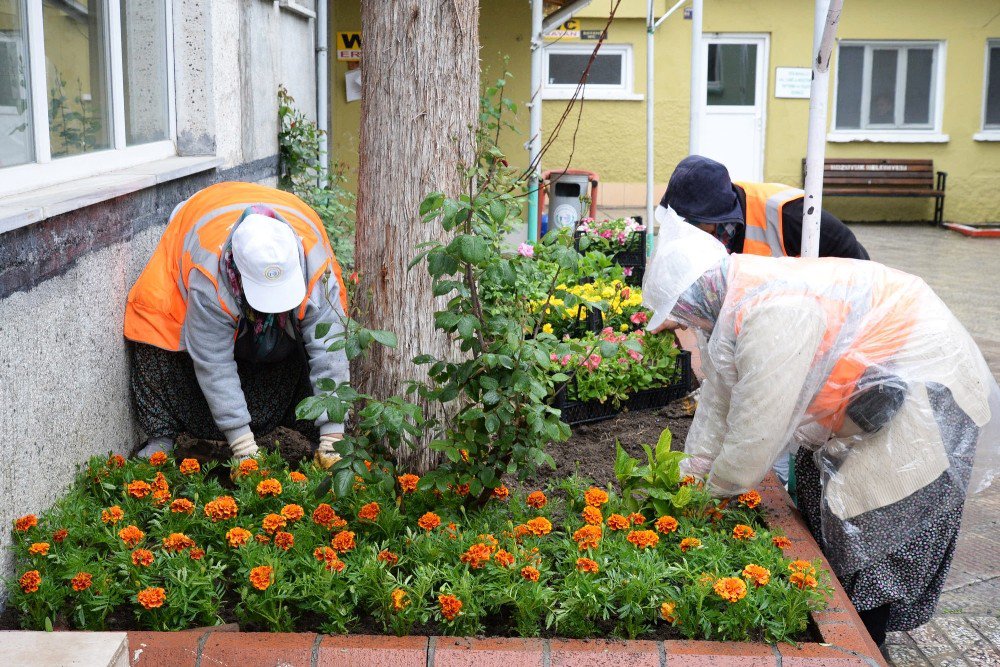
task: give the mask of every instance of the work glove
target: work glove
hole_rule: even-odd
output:
[[[230,443],[230,447],[234,458],[239,462],[254,457],[258,454],[259,450],[252,433],[247,433]]]
[[[156,452],[163,452],[168,454],[172,452],[174,448],[174,439],[161,436],[148,439],[145,446],[137,453],[139,457],[147,459]]]
[[[335,450],[335,444],[344,438],[342,433],[331,433],[320,436],[319,443],[314,457],[314,461],[317,466],[325,470],[329,469],[342,458]]]

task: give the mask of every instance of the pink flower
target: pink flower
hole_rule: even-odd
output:
[[[551,353],[550,356],[550,361],[554,362],[558,361],[559,357],[555,353]]]
[[[605,230],[600,233],[601,237],[605,239],[611,239],[614,233],[610,230]]]
[[[595,354],[591,354],[587,360],[583,362],[583,366],[589,370],[594,371],[598,368],[602,360],[601,356]]]
[[[641,232],[646,230],[646,226],[644,225],[638,225],[634,228],[635,230],[636,231]]]
[[[628,349],[627,352],[630,357],[635,361],[641,361],[643,355],[632,349]]]
[[[630,321],[635,324],[642,324],[647,322],[648,318],[647,314],[643,311],[639,311],[630,316]]]
[[[631,277],[633,273],[633,269],[630,267],[627,267],[623,268],[623,273],[625,277]]]
[[[560,362],[562,366],[566,366],[567,365],[571,362],[572,358],[571,354],[566,354],[561,358]]]
[[[619,232],[617,238],[619,244],[623,245],[625,244],[627,240],[627,236],[625,232]]]
[[[534,254],[534,249],[532,245],[525,243],[520,243],[517,249],[518,254],[525,257],[529,258],[533,258]]]

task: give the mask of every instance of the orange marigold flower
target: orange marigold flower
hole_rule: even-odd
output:
[[[117,454],[112,454],[109,458],[106,465],[110,468],[119,468],[124,467],[126,462],[125,458],[121,455]]]
[[[514,537],[520,542],[522,537],[528,534],[531,532],[529,528],[526,524],[520,524],[514,527]]]
[[[755,490],[751,490],[738,496],[737,499],[739,503],[751,509],[755,508],[761,503],[761,495]]]
[[[510,492],[509,488],[504,485],[497,486],[493,490],[493,497],[501,501],[505,501],[509,499]]]
[[[733,530],[733,538],[740,540],[749,540],[754,538],[756,534],[752,527],[742,524],[737,524]]]
[[[42,580],[39,570],[29,570],[23,574],[19,580],[20,586],[23,592],[28,594],[37,592]]]
[[[714,523],[716,523],[722,519],[723,515],[721,511],[718,507],[710,507],[705,510],[705,517],[710,520]]]
[[[679,545],[679,547],[682,552],[686,552],[693,548],[697,548],[701,546],[701,542],[698,538],[688,537],[682,539]]]
[[[395,612],[400,612],[410,605],[411,602],[405,590],[396,588],[398,589],[393,590],[391,594],[392,607]]]
[[[777,548],[783,550],[792,546],[792,541],[788,538],[784,536],[773,536],[772,539],[772,544]]]
[[[453,595],[442,595],[437,596],[442,616],[448,621],[452,621],[458,616],[463,605],[462,601]]]
[[[653,530],[632,530],[627,536],[627,540],[638,548],[643,549],[650,547],[655,547],[659,541],[659,537]]]
[[[274,545],[280,549],[287,551],[294,546],[294,535],[288,532],[280,531],[274,535]]]
[[[411,493],[415,492],[420,478],[416,475],[407,473],[397,477],[400,486],[403,493]]]
[[[536,568],[532,566],[526,566],[521,569],[520,573],[523,579],[528,581],[537,582],[540,576],[540,571]]]
[[[281,484],[277,479],[271,478],[267,478],[258,483],[256,490],[260,497],[274,497],[280,495],[283,489]]]
[[[427,512],[418,519],[417,525],[427,531],[430,531],[439,526],[441,522],[440,516],[432,512]]]
[[[314,549],[313,556],[319,561],[324,563],[326,570],[340,572],[347,566],[338,557],[337,552],[327,546],[323,546]]]
[[[745,582],[741,579],[734,577],[724,577],[715,582],[713,589],[717,595],[731,603],[737,602],[745,597],[747,593],[747,587]]]
[[[240,527],[234,527],[226,532],[226,540],[230,547],[237,548],[242,546],[248,543],[252,536],[252,532]]]
[[[132,549],[145,537],[145,533],[136,526],[134,525],[130,525],[118,531],[118,535],[128,548]]]
[[[698,578],[698,583],[703,586],[711,586],[717,581],[717,577],[711,573],[706,572],[701,574]]]
[[[184,458],[179,466],[179,471],[185,475],[189,475],[197,473],[201,471],[200,463],[195,458]]]
[[[478,569],[491,559],[492,554],[492,550],[489,545],[482,543],[476,543],[469,547],[460,557],[460,561],[469,565],[471,569]]]
[[[270,513],[262,520],[262,529],[267,533],[272,534],[281,529],[285,528],[287,524],[287,520],[282,515],[278,514]]]
[[[189,499],[183,498],[178,498],[173,501],[170,506],[170,511],[173,513],[181,513],[192,514],[194,510],[194,504]]]
[[[308,478],[302,473],[297,471],[293,471],[289,473],[289,477],[291,481],[298,483],[306,482]]]
[[[248,476],[254,472],[259,471],[259,465],[256,459],[251,458],[245,459],[239,463],[235,476],[238,477]]]
[[[485,543],[490,547],[491,551],[496,549],[499,543],[496,539],[492,534],[479,534],[478,539]]]
[[[695,486],[699,485],[695,477],[690,475],[687,475],[682,478],[679,484],[681,486],[695,485]]]
[[[376,521],[380,512],[380,505],[376,502],[372,502],[362,506],[358,513],[358,517],[363,520]]]
[[[356,546],[355,541],[355,532],[345,530],[337,533],[331,541],[331,546],[337,551],[341,553],[353,550]]]
[[[68,529],[59,529],[53,532],[52,538],[54,542],[59,543],[63,542],[68,535]]]
[[[161,587],[150,587],[140,591],[137,595],[137,600],[141,606],[148,610],[162,607],[166,600],[165,589]]]
[[[153,563],[154,559],[154,554],[150,551],[146,549],[137,549],[131,552],[131,559],[134,565],[143,567],[147,567]]]
[[[595,507],[599,507],[608,502],[608,494],[600,488],[593,487],[584,492],[584,500],[587,505]]]
[[[599,573],[599,566],[597,562],[588,558],[581,557],[576,560],[576,568],[579,572],[588,573]]]
[[[162,542],[164,550],[170,552],[179,552],[192,547],[195,546],[194,540],[181,533],[171,533],[168,537],[163,538]]]
[[[229,496],[222,496],[207,503],[204,509],[204,514],[214,522],[231,519],[236,517],[238,513],[238,506],[233,497]]]
[[[453,487],[454,492],[460,497],[464,497],[468,495],[470,491],[470,483],[463,483]]]
[[[675,622],[677,618],[675,613],[676,603],[672,602],[663,602],[660,607],[660,615],[666,622],[671,623]]]
[[[493,560],[498,566],[505,567],[509,567],[514,564],[515,560],[514,555],[507,551],[500,548],[493,556]]]
[[[15,520],[14,525],[16,531],[21,532],[26,532],[31,528],[37,526],[38,524],[37,516],[33,514],[28,514]]]
[[[630,525],[629,519],[619,514],[612,514],[608,516],[606,523],[609,529],[615,531],[628,529]]]
[[[317,506],[312,515],[312,519],[314,523],[328,529],[332,528],[334,521],[338,518],[336,513],[330,505],[326,503],[322,503]]]
[[[669,515],[665,515],[658,518],[655,524],[656,529],[663,534],[669,534],[676,531],[678,528],[678,521],[673,517]]]
[[[382,549],[377,556],[377,560],[386,563],[390,566],[395,566],[399,560],[399,556],[392,552],[387,549]]]
[[[770,571],[764,567],[754,564],[749,564],[743,569],[742,574],[743,578],[753,582],[756,587],[761,587],[767,585],[770,580]]]
[[[84,591],[92,586],[92,574],[85,572],[78,572],[71,580],[71,586],[74,591]]]
[[[194,548],[189,551],[189,557],[194,561],[200,560],[204,557],[205,553],[204,549],[198,548]]]
[[[152,488],[150,484],[141,480],[137,480],[127,484],[126,489],[129,496],[139,499],[144,498],[152,492]]]
[[[304,517],[305,511],[299,504],[287,504],[281,509],[280,513],[282,517],[291,522],[297,521]]]
[[[259,590],[264,591],[270,586],[272,582],[273,568],[269,566],[257,566],[252,569],[249,574],[249,580],[252,585]]]
[[[154,500],[154,504],[159,507],[165,504],[170,498],[170,492],[167,490],[158,490],[154,490],[152,496]]]
[[[470,460],[469,454],[468,450],[464,449],[460,449],[460,455],[463,462],[468,463]]]
[[[602,536],[602,532],[600,526],[586,525],[576,531],[573,535],[573,539],[577,542],[579,550],[586,550],[596,548],[599,544]]]
[[[547,501],[545,494],[541,491],[533,491],[526,497],[526,504],[537,509],[541,509],[546,505]]]
[[[262,533],[254,535],[254,538],[258,543],[263,544],[267,544],[271,542],[271,539],[269,535]]]
[[[30,555],[40,555],[44,556],[47,555],[50,547],[50,544],[46,542],[38,542],[31,545],[28,550]]]
[[[818,583],[816,578],[804,571],[798,571],[792,573],[789,578],[789,582],[800,589],[813,588],[817,587]]]
[[[149,463],[154,466],[159,466],[167,462],[167,456],[163,451],[158,451],[153,453],[149,458]]]
[[[603,519],[601,512],[598,508],[588,505],[582,511],[581,516],[586,524],[594,526],[602,525]]]
[[[809,560],[795,560],[789,563],[788,569],[793,572],[804,572],[810,574],[815,574],[815,567]]]
[[[543,536],[549,534],[552,529],[552,524],[546,517],[536,517],[526,522],[525,524],[531,533],[536,536]]]
[[[634,525],[644,525],[646,518],[640,513],[632,513],[627,517],[630,522]]]

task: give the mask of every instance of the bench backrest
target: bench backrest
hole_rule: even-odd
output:
[[[916,189],[935,189],[935,178],[932,160],[907,159],[831,158],[824,161],[824,188],[842,189],[855,187],[864,189],[883,188],[896,190],[909,188]],[[805,174],[805,160],[803,160],[803,178]]]

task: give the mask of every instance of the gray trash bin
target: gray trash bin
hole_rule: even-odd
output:
[[[555,229],[565,227],[574,229],[582,217],[583,204],[580,196],[590,196],[590,184],[591,178],[588,174],[556,173],[552,175],[548,188],[549,192],[548,213],[549,229]]]

